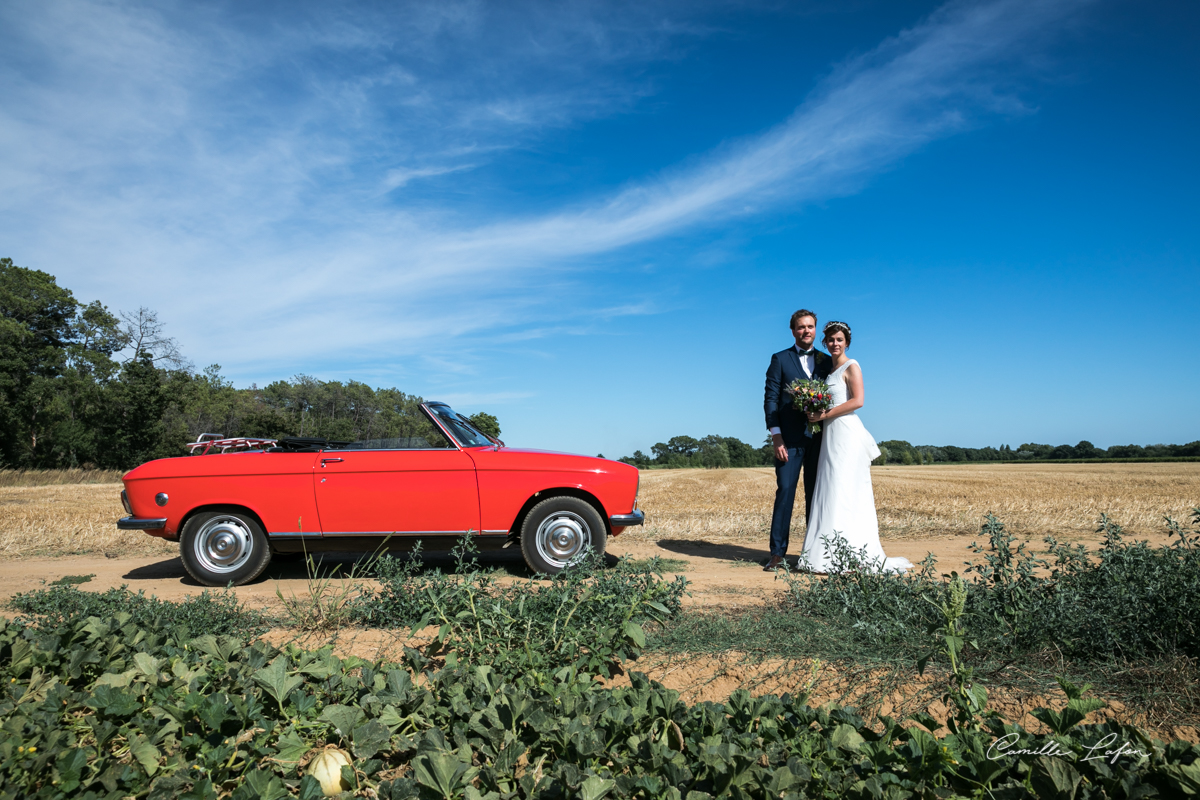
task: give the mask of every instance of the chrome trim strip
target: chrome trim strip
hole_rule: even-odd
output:
[[[285,539],[308,538],[318,538],[322,535],[318,532],[281,532],[279,533],[269,533],[267,538],[274,539]]]
[[[153,530],[162,529],[166,527],[167,518],[143,518],[125,517],[118,520],[116,525],[119,530]]]
[[[463,530],[445,530],[441,531],[359,531],[325,532],[320,535],[325,537],[338,536],[380,536],[403,536],[407,537],[424,535],[431,536],[461,536],[469,531]],[[509,531],[487,531],[474,534],[477,536],[486,535],[507,535]]]
[[[625,527],[643,525],[645,516],[641,510],[635,510],[629,514],[619,514],[611,515],[609,519],[610,524],[614,527]]]

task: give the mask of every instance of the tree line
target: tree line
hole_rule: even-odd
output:
[[[968,448],[953,446],[914,445],[902,440],[887,440],[879,443],[881,454],[872,464],[922,465],[935,463],[1064,460],[1114,458],[1149,458],[1163,460],[1200,457],[1200,440],[1188,444],[1118,445],[1105,449],[1097,447],[1085,440],[1073,445],[1023,444],[1015,449],[1008,445]],[[756,448],[735,438],[712,435],[698,439],[688,436],[676,436],[664,443],[655,444],[648,455],[639,450],[618,460],[644,469],[653,468],[739,467],[770,466],[774,464],[773,448],[768,437],[761,447]]]
[[[925,464],[959,462],[986,462],[1066,460],[1114,458],[1147,458],[1165,460],[1180,458],[1200,457],[1200,440],[1186,444],[1115,445],[1106,449],[1097,447],[1085,440],[1075,445],[1063,444],[1057,445],[1026,443],[1014,449],[1009,444],[998,447],[968,448],[953,446],[914,445],[902,440],[890,440],[878,443],[882,454],[875,464]]]
[[[422,428],[421,397],[392,388],[375,389],[360,382],[324,381],[305,376],[237,390],[215,364],[196,372],[150,308],[115,314],[98,301],[84,304],[46,272],[16,266],[10,258],[0,258],[0,468],[129,468],[151,459],[186,454],[185,445],[204,433],[270,438],[297,436],[351,441],[411,436]],[[501,429],[495,416],[483,413],[471,417],[484,433],[498,437]]]
[[[688,436],[676,436],[663,443],[657,443],[651,447],[651,456],[637,449],[632,456],[621,457],[620,461],[645,469],[653,467],[666,468],[680,468],[699,467],[716,468],[766,466],[773,464],[774,457],[769,438],[758,449],[734,437],[710,435],[699,439]]]

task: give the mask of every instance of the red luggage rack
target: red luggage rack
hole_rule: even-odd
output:
[[[206,433],[199,436],[197,441],[186,445],[189,449],[190,454],[196,454],[199,449],[202,456],[214,449],[218,449],[221,453],[232,451],[236,452],[241,451],[263,450],[277,445],[277,440],[245,437],[224,438],[223,434]]]

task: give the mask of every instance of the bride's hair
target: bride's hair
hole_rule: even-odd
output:
[[[824,337],[823,341],[829,341],[834,331],[843,331],[846,341],[847,348],[851,342],[851,330],[849,325],[844,322],[834,320],[827,323],[823,329]]]

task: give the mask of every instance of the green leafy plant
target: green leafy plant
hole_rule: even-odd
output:
[[[92,578],[96,577],[94,573],[85,575],[68,575],[51,582],[47,585],[54,586],[64,586],[77,585],[90,582]]]
[[[493,575],[479,570],[473,537],[464,537],[454,549],[455,573],[422,572],[414,559],[402,562],[384,556],[375,569],[382,588],[365,590],[355,603],[359,622],[382,627],[408,627],[415,631],[432,624],[438,630],[429,651],[443,656],[448,663],[485,663],[504,673],[547,675],[568,665],[594,674],[609,675],[619,668],[619,661],[635,657],[645,645],[645,625],[664,622],[678,611],[687,581],[680,575],[671,582],[664,581],[658,560],[640,564],[623,561],[608,569],[601,558],[591,557],[547,580],[535,579],[502,583]]]
[[[247,608],[239,602],[232,590],[205,590],[199,595],[186,598],[180,602],[164,601],[152,596],[147,597],[142,590],[132,593],[124,586],[99,593],[78,590],[74,585],[53,585],[48,588],[15,594],[8,604],[17,611],[38,616],[42,625],[55,626],[94,616],[105,618],[124,612],[137,625],[158,625],[183,631],[186,635],[221,634],[255,635],[268,630],[270,620],[261,612]]]
[[[691,566],[686,559],[665,558],[655,557],[636,560],[626,555],[625,559],[628,567],[636,570],[640,569],[653,568],[663,573],[679,573],[687,571]]]
[[[341,564],[326,567],[318,563],[314,555],[305,551],[304,556],[307,578],[304,592],[298,595],[294,590],[285,597],[281,589],[276,588],[276,594],[284,609],[285,616],[290,625],[305,631],[328,631],[337,630],[355,621],[357,615],[355,603],[361,592],[361,580],[374,570],[386,548],[390,535],[367,557],[355,561],[348,574],[341,574]]]
[[[973,680],[973,670],[964,664],[961,657],[966,635],[963,618],[968,597],[968,585],[955,573],[946,587],[940,602],[927,597],[926,601],[937,609],[942,619],[930,627],[929,632],[938,638],[934,652],[921,658],[916,665],[922,675],[930,659],[935,655],[944,656],[949,665],[950,685],[942,700],[955,714],[946,722],[952,733],[967,730],[980,730],[984,718],[996,716],[988,708],[988,695],[985,685]]]
[[[1034,716],[1056,734],[1065,735],[1073,728],[1083,722],[1090,713],[1105,707],[1106,703],[1100,699],[1084,697],[1091,687],[1086,683],[1080,688],[1062,676],[1057,681],[1069,700],[1066,706],[1060,713],[1046,708],[1033,711]]]
[[[550,797],[581,797],[593,800],[734,798],[791,800],[800,798],[1063,797],[1181,797],[1196,792],[1200,749],[1181,741],[1166,746],[1125,725],[1073,725],[1073,717],[1050,718],[1056,740],[1076,760],[988,756],[991,735],[1011,735],[1013,747],[1032,750],[1039,740],[1018,727],[990,721],[988,731],[961,730],[944,737],[886,718],[869,725],[852,709],[829,705],[812,709],[804,696],[760,696],[738,690],[724,703],[684,704],[677,693],[632,672],[628,687],[602,688],[591,675],[569,667],[546,677],[508,676],[486,665],[440,667],[412,650],[401,664],[337,658],[330,650],[280,649],[230,636],[186,637],[177,630],[118,614],[35,628],[13,621],[0,628],[0,799],[122,797],[247,800],[321,797],[320,783],[305,768],[316,755],[336,745],[353,763],[341,767],[341,779],[354,795],[400,800]],[[1100,761],[1082,758],[1111,737],[1143,752]]]

